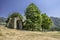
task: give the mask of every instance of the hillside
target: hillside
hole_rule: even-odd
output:
[[[6,20],[6,18],[2,17],[0,17],[0,22],[5,22]]]
[[[3,26],[0,26],[0,40],[60,40],[60,32],[42,32],[30,31],[26,31],[13,29],[10,29]]]
[[[60,30],[60,18],[55,17],[51,17],[53,24],[52,28],[58,30]]]
[[[3,17],[0,17],[0,24],[6,24],[6,21],[7,19]]]

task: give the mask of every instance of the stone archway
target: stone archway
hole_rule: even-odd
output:
[[[18,13],[15,13],[11,14],[8,18],[6,22],[7,22],[7,27],[17,29],[22,29],[22,16]]]

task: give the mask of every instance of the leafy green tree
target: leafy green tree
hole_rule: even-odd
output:
[[[22,20],[23,17],[22,16],[19,12],[15,12],[10,15],[8,17],[6,22],[8,22],[10,18],[18,17]]]
[[[43,15],[42,13],[42,24],[41,27],[43,32],[45,28],[46,29],[49,29],[51,27],[52,23],[51,19],[49,19],[51,18],[47,16],[45,12]]]
[[[26,29],[34,31],[32,30],[40,30],[42,19],[41,12],[37,6],[35,4],[31,3],[26,9],[25,13],[26,19],[26,24],[25,22],[26,26]]]

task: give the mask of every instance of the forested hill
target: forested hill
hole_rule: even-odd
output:
[[[3,17],[0,17],[0,24],[5,24],[7,19]]]
[[[52,28],[56,30],[60,30],[60,18],[56,17],[51,17],[53,23],[53,27]]]
[[[2,17],[0,17],[0,22],[5,22],[6,20],[6,18]]]

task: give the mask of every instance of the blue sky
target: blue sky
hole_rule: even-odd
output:
[[[20,12],[23,16],[24,14],[24,12],[26,8],[29,4],[33,3],[37,5],[37,7],[40,7],[38,8],[42,11],[41,12],[45,13],[49,16],[58,17],[60,17],[60,0],[0,0],[0,17],[9,17],[7,16],[14,12]]]

